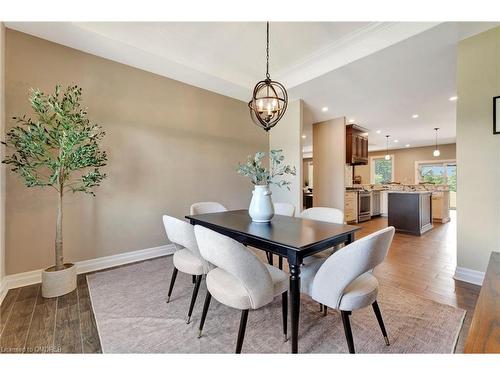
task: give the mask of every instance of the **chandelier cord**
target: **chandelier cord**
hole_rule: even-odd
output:
[[[269,68],[269,22],[267,22],[267,39],[266,56],[267,60],[266,61],[266,78],[269,79],[270,79]]]

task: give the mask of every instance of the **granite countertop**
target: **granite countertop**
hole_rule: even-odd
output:
[[[388,191],[389,193],[402,194],[430,194],[433,192],[424,190],[420,190],[418,191]]]

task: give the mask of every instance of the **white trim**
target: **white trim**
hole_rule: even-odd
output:
[[[385,153],[384,155],[372,156],[369,157],[370,163],[369,161],[370,171],[370,182],[371,184],[375,184],[374,178],[375,176],[375,171],[374,160],[378,159],[385,160]],[[393,182],[395,178],[395,156],[394,154],[390,154],[392,167],[391,168],[391,182]]]
[[[7,287],[6,286],[5,277],[1,277],[3,278],[0,278],[0,306],[8,291]]]
[[[82,261],[75,262],[78,274],[86,273],[126,264],[172,254],[175,250],[175,245],[170,244],[162,246],[134,251]],[[35,284],[41,282],[41,269],[31,271],[15,274],[5,276],[0,282],[0,304],[9,289]]]
[[[466,282],[477,285],[482,285],[484,279],[485,273],[483,272],[470,269],[461,267],[456,267],[455,273],[453,277],[456,280],[458,280]]]

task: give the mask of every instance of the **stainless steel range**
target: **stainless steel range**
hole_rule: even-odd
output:
[[[367,221],[371,219],[371,192],[365,191],[360,190],[358,193],[358,222],[360,222]]]

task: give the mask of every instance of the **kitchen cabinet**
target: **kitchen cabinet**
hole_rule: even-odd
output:
[[[438,192],[432,192],[432,215],[433,221],[437,221],[443,223],[450,221],[449,204],[449,191],[440,191]]]
[[[346,163],[352,165],[368,165],[368,139],[366,129],[363,128],[353,124],[346,126]]]
[[[381,216],[387,216],[388,214],[388,191],[381,191],[380,194],[380,212]]]
[[[371,216],[380,216],[381,214],[381,192],[379,191],[374,190],[373,192],[372,190],[371,209]]]
[[[357,221],[358,205],[358,193],[355,191],[347,191],[346,193],[345,191],[344,212],[344,218],[347,223],[356,223]]]
[[[433,228],[432,219],[432,206],[431,192],[424,191],[420,192],[390,192],[388,195],[388,226],[394,226],[397,232],[419,236]]]

